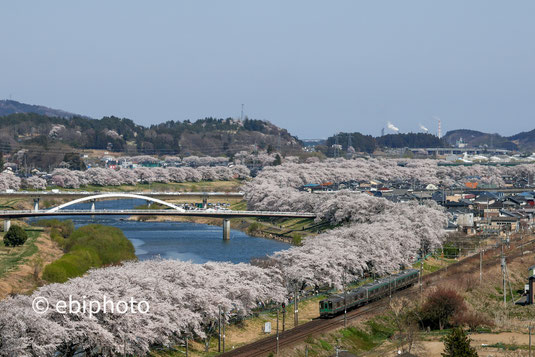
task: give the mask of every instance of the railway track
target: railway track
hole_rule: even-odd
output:
[[[318,318],[289,330],[279,333],[279,349],[291,346],[306,339],[308,336],[327,331],[344,326],[344,316],[340,315],[330,319],[322,319]],[[461,274],[472,273],[479,271],[480,267],[480,253],[478,252],[447,267],[423,276],[422,283],[424,289],[431,287],[440,281],[446,276]],[[264,356],[276,352],[277,344],[276,335],[272,335],[254,342],[224,353],[219,356],[228,357],[247,357]],[[389,299],[385,297],[355,310],[348,311],[346,316],[348,322],[357,319],[385,308],[389,303]],[[535,247],[535,240],[521,240],[517,239],[510,242],[508,248],[504,248],[504,252],[508,261],[522,256],[526,247]],[[483,260],[482,269],[486,270],[500,263],[501,246],[499,245],[485,251],[483,255]],[[394,294],[395,297],[406,296],[414,297],[419,294],[419,287],[417,283],[416,285],[410,288],[399,291]]]
[[[329,319],[322,319],[318,318],[289,330],[287,330],[279,334],[279,348],[290,346],[303,340],[310,335],[333,329],[344,325],[344,317],[342,315]],[[227,357],[248,357],[263,356],[271,352],[276,353],[276,335],[272,335],[220,355]],[[385,305],[384,300],[380,300],[356,310],[348,311],[347,318],[347,322],[361,317],[377,310]]]

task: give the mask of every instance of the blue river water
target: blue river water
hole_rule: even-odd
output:
[[[273,240],[249,236],[241,231],[231,230],[231,237],[229,241],[222,241],[222,227],[186,222],[142,222],[127,220],[128,216],[98,216],[92,217],[66,216],[59,216],[53,218],[64,219],[72,219],[77,228],[84,225],[95,223],[113,226],[120,228],[135,247],[137,257],[142,260],[158,257],[203,263],[210,261],[249,262],[251,258],[266,256],[276,251],[287,249],[289,244]],[[118,200],[96,201],[96,209],[128,209],[147,203],[143,200],[133,199]],[[68,209],[90,209],[90,203],[82,203],[68,207]]]

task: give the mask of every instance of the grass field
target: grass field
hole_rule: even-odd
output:
[[[22,246],[14,247],[8,247],[4,246],[3,242],[0,242],[0,278],[4,276],[8,272],[19,265],[22,264],[30,257],[38,251],[38,249],[35,243],[37,239],[41,232],[40,230],[35,230],[27,230],[28,235],[28,239]],[[4,233],[0,233],[3,240]]]

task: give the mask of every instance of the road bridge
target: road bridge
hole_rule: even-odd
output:
[[[143,216],[191,216],[217,218],[223,219],[223,239],[227,241],[230,237],[230,218],[257,217],[282,218],[315,218],[317,214],[305,212],[282,212],[260,211],[241,211],[222,209],[193,209],[189,210],[168,202],[156,198],[143,195],[128,193],[105,193],[97,195],[90,195],[85,197],[81,197],[47,210],[40,210],[37,202],[33,210],[0,210],[0,219],[4,219],[4,231],[8,230],[11,224],[11,219],[19,218],[38,217],[73,216],[107,216],[111,215],[120,216],[130,216],[134,215]],[[96,201],[103,199],[124,199],[126,198],[142,199],[151,202],[155,202],[167,207],[167,209],[129,209],[107,210],[96,209]],[[64,209],[70,206],[85,202],[91,202],[91,209]]]

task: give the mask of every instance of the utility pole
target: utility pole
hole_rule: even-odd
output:
[[[298,324],[298,290],[296,286],[295,290],[294,301],[294,326],[295,328]]]
[[[391,304],[392,295],[391,284],[392,282],[391,277],[391,276],[390,273],[388,278],[389,280],[389,300]]]
[[[276,354],[278,357],[279,353],[279,309],[277,309],[277,313],[276,328]]]
[[[503,240],[501,240],[501,263],[502,277],[503,293],[503,297],[504,307],[506,307],[506,288],[505,269],[505,258],[503,248]]]
[[[284,333],[285,329],[285,322],[286,308],[286,304],[284,301],[282,304],[282,330]]]
[[[344,328],[348,327],[347,326],[347,296],[346,281],[346,277],[345,268],[344,270],[343,281],[344,299]]]
[[[222,351],[224,354],[225,350],[225,318],[225,314],[224,310],[223,310],[222,333]]]
[[[531,336],[532,326],[531,321],[528,328],[529,334],[529,352],[528,356],[530,357],[532,356],[531,341]]]
[[[420,265],[419,281],[420,291],[420,299],[424,298],[423,297],[423,281],[422,283],[423,277],[423,250],[422,253]]]
[[[479,273],[480,279],[480,285],[482,282],[482,266],[483,254],[484,250],[481,250],[480,253],[480,275]]]
[[[218,341],[218,352],[221,352],[221,336],[222,338],[221,329],[221,306],[218,306],[219,313],[218,316],[218,332],[219,336]]]
[[[241,104],[241,111],[240,120],[243,121],[244,111],[244,104]]]

